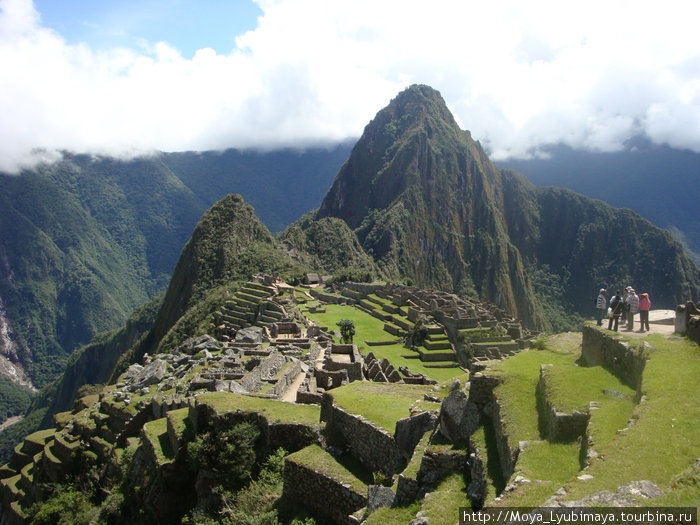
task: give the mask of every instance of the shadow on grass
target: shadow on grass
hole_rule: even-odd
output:
[[[495,489],[498,496],[503,491],[506,485],[506,481],[503,477],[500,464],[500,458],[498,452],[495,433],[491,419],[487,417],[483,417],[484,433],[487,451],[486,465],[486,469],[489,480]]]

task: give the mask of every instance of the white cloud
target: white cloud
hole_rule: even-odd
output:
[[[606,150],[618,148],[631,136],[644,132],[653,140],[700,151],[700,53],[694,25],[700,14],[700,3],[672,0],[662,5],[648,1],[593,1],[582,5],[558,0],[484,2],[436,0],[429,4],[412,0],[355,0],[346,2],[319,0],[258,0],[263,13],[256,29],[237,38],[238,49],[226,56],[204,48],[188,60],[166,43],[150,42],[144,48],[96,51],[85,45],[70,45],[58,34],[43,27],[30,0],[0,0],[0,169],[11,170],[30,159],[32,150],[68,150],[121,154],[155,149],[172,151],[310,144],[358,136],[368,121],[402,89],[414,81],[439,88],[459,122],[500,157],[526,154],[545,144],[561,141],[572,146]]]

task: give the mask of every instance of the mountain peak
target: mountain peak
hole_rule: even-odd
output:
[[[507,228],[497,202],[498,172],[477,143],[458,126],[439,92],[428,86],[413,85],[399,94],[368,124],[346,163],[341,169],[318,211],[317,218],[336,217],[343,219],[356,233],[365,250],[383,265],[390,278],[409,277],[416,285],[472,291],[479,277],[483,281],[474,291],[497,302],[529,323],[534,324],[534,309],[528,298],[531,294],[518,253],[510,245],[506,234]]]

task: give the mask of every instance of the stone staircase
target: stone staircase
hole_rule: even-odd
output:
[[[231,337],[240,329],[250,326],[267,326],[286,317],[286,312],[282,306],[271,300],[276,293],[276,288],[253,282],[248,282],[234,294],[232,298],[226,301],[214,315],[213,321],[221,338]]]

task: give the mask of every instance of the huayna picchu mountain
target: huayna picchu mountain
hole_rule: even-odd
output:
[[[552,311],[588,314],[592,297],[600,287],[633,285],[652,294],[656,306],[674,307],[679,301],[699,295],[700,272],[670,235],[628,210],[619,210],[566,190],[535,187],[518,173],[499,170],[489,159],[480,144],[458,126],[439,93],[428,86],[415,85],[402,92],[368,124],[318,210],[316,218],[339,217],[355,232],[363,249],[372,256],[387,279],[409,279],[416,284],[476,295],[497,303],[532,326],[552,327]]]

